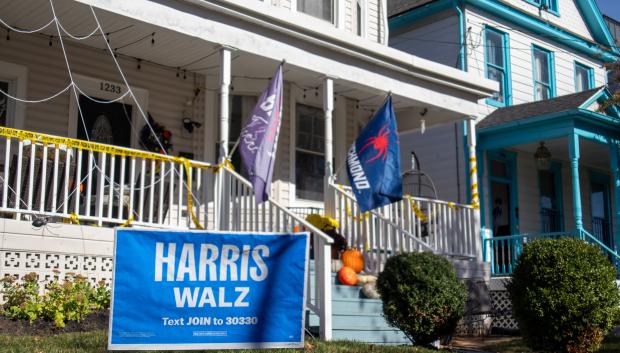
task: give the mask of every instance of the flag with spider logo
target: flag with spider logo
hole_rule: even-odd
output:
[[[390,94],[382,106],[363,129],[358,137],[349,150],[347,157],[347,172],[352,189],[359,205],[360,211],[364,212],[402,200],[402,180],[400,168],[400,148],[396,120],[392,104],[392,98]]]

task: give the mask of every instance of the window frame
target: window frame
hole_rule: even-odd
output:
[[[299,181],[297,177],[297,171],[300,166],[297,156],[298,153],[303,153],[323,157],[325,162],[325,151],[316,151],[305,148],[299,146],[298,131],[298,127],[300,123],[299,114],[299,106],[304,106],[316,109],[322,113],[324,109],[308,102],[298,101],[293,102],[294,107],[294,115],[295,119],[292,127],[294,134],[294,143],[292,146],[292,156],[294,159],[294,166],[292,171],[295,185],[293,194],[294,200],[309,203],[322,203],[323,201],[325,191],[323,187],[322,193],[323,197],[319,200],[315,200],[310,198],[306,198],[299,195]],[[324,131],[319,131],[317,135],[324,139]],[[321,172],[324,178],[325,169],[324,168]]]
[[[7,93],[15,97],[19,97],[23,98],[27,96],[28,69],[24,66],[4,61],[0,61],[0,80],[8,83],[8,91]],[[24,129],[25,117],[25,112],[27,104],[19,104],[12,99],[7,97],[6,126],[18,129]]]
[[[574,76],[575,88],[575,92],[581,92],[589,90],[594,88],[595,86],[594,73],[594,69],[591,67],[583,64],[577,61],[574,61]],[[580,91],[578,91],[578,83],[577,70],[579,69],[584,69],[587,75],[588,87]]]
[[[554,52],[537,45],[532,44],[532,50],[531,54],[532,64],[533,91],[534,101],[539,101],[536,96],[536,90],[537,84],[543,85],[549,88],[549,96],[545,99],[540,99],[542,100],[551,99],[556,97],[556,88],[555,69],[555,65]],[[545,83],[536,79],[536,70],[535,55],[536,51],[542,52],[547,55],[548,71],[549,83]]]
[[[491,97],[486,99],[486,103],[495,107],[504,107],[512,105],[512,93],[510,59],[510,45],[508,33],[500,31],[493,27],[485,24],[483,35],[485,70],[485,78],[489,79],[489,66],[493,67],[494,69],[499,70],[503,73],[503,82],[501,83],[504,95],[502,102]],[[489,63],[488,56],[489,49],[487,45],[487,32],[489,31],[493,32],[501,37],[502,43],[502,47],[503,67],[500,67],[494,64]]]
[[[343,0],[328,0],[331,1],[331,14],[330,19],[325,19],[321,17],[315,16],[309,13],[302,11],[299,10],[299,2],[304,0],[293,0],[291,3],[291,8],[296,12],[304,14],[313,18],[328,22],[335,26],[336,24],[337,26],[337,18],[338,2]],[[309,0],[312,1],[317,1],[315,0]]]
[[[557,209],[551,211],[555,211],[558,213],[559,221],[559,225],[560,229],[555,231],[561,232],[565,230],[564,209],[563,187],[562,180],[562,163],[555,161],[551,161],[549,172],[554,180],[554,192],[556,200],[557,205]],[[539,213],[542,213],[543,209],[542,204],[542,176],[540,170],[537,174],[539,197],[538,196]],[[544,232],[542,221],[541,218],[540,231]]]
[[[523,0],[526,2],[530,4],[546,11],[559,17],[560,16],[559,11],[559,7],[558,0]]]

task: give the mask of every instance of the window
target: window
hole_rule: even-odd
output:
[[[356,3],[356,34],[360,36],[362,36],[363,16],[361,0],[357,0]]]
[[[575,91],[579,92],[587,90],[594,88],[594,84],[593,69],[579,63],[575,62]]]
[[[511,93],[509,69],[508,36],[504,33],[489,27],[485,27],[485,45],[486,77],[499,83],[499,92],[495,93],[492,97],[487,100],[488,104],[499,107],[507,106],[511,104],[510,99]]]
[[[533,51],[534,97],[536,101],[548,99],[555,96],[555,87],[553,67],[553,55],[550,51],[534,46]]]
[[[229,153],[236,143],[240,136],[241,130],[249,118],[252,111],[257,101],[257,97],[253,96],[234,95],[230,97],[230,114],[229,137]],[[242,175],[247,176],[247,172],[241,167],[241,157],[238,147],[232,155],[231,160],[236,170],[241,171]]]
[[[8,108],[8,99],[6,95],[1,93],[0,94],[0,126],[7,126]],[[3,92],[8,93],[9,91],[9,83],[4,81],[0,81],[0,90]]]
[[[297,11],[302,12],[315,17],[331,22],[333,22],[334,6],[334,0],[297,0]]]
[[[552,163],[550,170],[542,170],[538,172],[540,196],[539,202],[540,206],[541,227],[541,231],[546,233],[551,232],[558,232],[563,231],[562,201],[561,167],[558,163]]]
[[[324,118],[322,109],[300,104],[296,104],[296,136],[295,167],[296,197],[302,199],[321,201],[323,200],[323,182],[325,165],[324,146]]]
[[[524,0],[535,6],[543,10],[545,10],[556,15],[559,15],[558,4],[558,0]]]

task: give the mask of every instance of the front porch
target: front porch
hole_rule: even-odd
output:
[[[619,239],[620,205],[618,146],[620,130],[618,111],[613,107],[604,112],[597,112],[598,105],[609,97],[609,92],[602,88],[541,102],[537,102],[501,109],[490,115],[479,124],[479,158],[484,161],[479,170],[481,184],[481,213],[483,232],[483,254],[486,261],[491,263],[492,275],[497,276],[509,276],[524,244],[533,239],[572,236],[596,244],[616,266],[620,258],[617,253]]]
[[[3,21],[17,29],[35,29],[54,19],[37,33],[20,33],[12,29],[0,43],[0,89],[8,99],[0,119],[0,275],[21,275],[35,270],[47,279],[72,271],[84,273],[94,280],[110,278],[114,226],[130,226],[151,228],[283,232],[306,230],[313,232],[314,269],[306,280],[315,284],[307,298],[307,308],[319,317],[320,336],[331,339],[331,238],[305,221],[302,214],[323,210],[334,217],[338,211],[349,244],[365,251],[373,272],[393,253],[420,250],[421,241],[433,251],[470,258],[480,256],[476,208],[434,200],[413,199],[370,216],[359,213],[356,203],[337,189],[345,178],[333,176],[345,163],[347,148],[388,92],[392,92],[401,130],[416,129],[424,119],[428,125],[467,119],[476,113],[476,101],[493,92],[493,82],[412,57],[378,44],[365,45],[360,39],[321,27],[297,13],[298,24],[260,1],[254,9],[246,9],[235,2],[151,1],[53,1],[58,17],[51,18],[50,8],[36,0],[0,4]],[[270,201],[256,206],[251,185],[244,177],[232,148],[258,96],[283,58],[286,62],[284,72],[284,106]],[[149,117],[173,136],[165,154],[152,153],[141,137]],[[92,31],[96,14],[101,33],[78,39]],[[459,242],[460,230],[467,233],[467,241]],[[317,25],[317,39],[310,28]],[[231,157],[234,168],[225,160]]]

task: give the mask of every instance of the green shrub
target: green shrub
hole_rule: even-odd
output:
[[[95,286],[91,285],[82,275],[68,274],[64,281],[55,280],[46,285],[44,294],[40,294],[38,277],[34,272],[24,276],[21,282],[11,277],[7,277],[2,280],[2,288],[0,292],[4,297],[5,301],[2,307],[2,313],[6,316],[17,319],[26,319],[31,322],[39,318],[55,322],[56,327],[64,327],[66,321],[80,321],[93,311],[110,308],[110,291],[102,280]]]
[[[616,270],[597,247],[575,238],[564,238],[559,240],[545,239],[528,242],[518,260],[511,279],[507,287],[513,306],[513,316],[516,320],[527,344],[536,351],[555,352],[593,352],[598,349],[605,335],[614,325],[620,314],[620,296],[616,283]]]
[[[387,321],[393,326],[404,332],[414,343],[427,346],[441,337],[452,334],[456,327],[457,323],[464,314],[464,306],[467,295],[465,287],[458,281],[452,264],[442,257],[431,253],[408,253],[394,256],[388,260],[383,271],[379,275],[377,282],[377,287],[383,302],[383,314]]]

